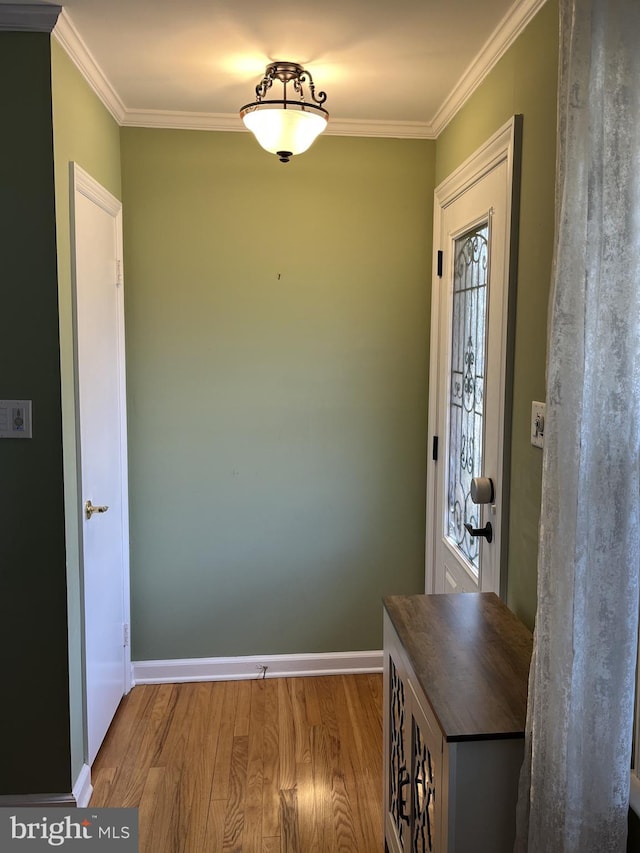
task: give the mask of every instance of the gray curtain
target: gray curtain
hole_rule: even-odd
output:
[[[556,234],[547,364],[547,413],[543,459],[543,491],[538,572],[538,603],[527,722],[527,753],[521,779],[516,850],[537,853],[621,853],[625,852],[634,703],[640,542],[640,0],[561,0],[558,165],[556,192]]]

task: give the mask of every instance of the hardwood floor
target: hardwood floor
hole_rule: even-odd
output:
[[[356,675],[204,683],[136,686],[123,701],[92,769],[94,791],[90,806],[135,806],[139,807],[140,853],[379,853],[383,850],[382,811],[382,675]]]

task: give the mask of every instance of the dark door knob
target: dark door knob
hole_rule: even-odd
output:
[[[484,528],[473,528],[471,524],[467,523],[463,524],[465,528],[472,537],[482,537],[486,538],[487,542],[491,544],[493,536],[492,527],[491,522],[487,522]]]

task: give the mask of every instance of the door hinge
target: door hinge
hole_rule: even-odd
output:
[[[130,643],[130,632],[128,623],[123,623],[123,646],[128,647]]]
[[[116,259],[116,286],[122,286],[122,263],[121,259]]]
[[[438,436],[434,434],[432,442],[432,460],[437,462],[438,456]]]
[[[442,279],[443,271],[443,251],[438,249],[437,254],[437,276]]]

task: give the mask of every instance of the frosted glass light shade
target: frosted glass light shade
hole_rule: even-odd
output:
[[[262,107],[245,112],[242,116],[244,124],[255,136],[260,145],[268,152],[276,154],[287,152],[292,155],[300,154],[307,150],[327,125],[327,120],[322,114],[309,111],[292,108],[285,109],[281,108]]]

